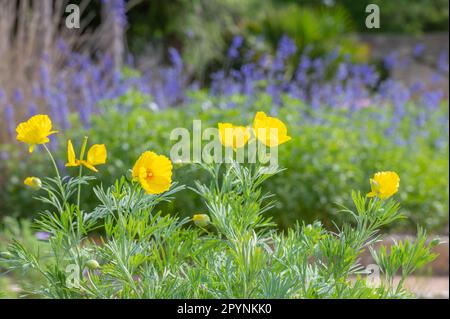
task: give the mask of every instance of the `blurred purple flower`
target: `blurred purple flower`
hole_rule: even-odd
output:
[[[0,105],[6,103],[6,95],[4,91],[0,88]]]
[[[0,151],[0,160],[2,161],[6,161],[10,159],[10,156],[8,151]]]
[[[239,57],[239,49],[242,45],[244,40],[242,36],[234,36],[232,40],[232,42],[228,50],[227,54],[228,58],[233,59],[235,59]]]
[[[279,42],[275,58],[273,62],[272,69],[275,71],[279,71],[283,70],[285,61],[290,57],[296,53],[297,49],[295,42],[288,37],[287,36],[283,36]]]
[[[48,67],[45,63],[42,63],[40,69],[40,79],[42,83],[42,86],[45,87],[50,85],[50,73]]]
[[[108,3],[113,11],[115,19],[116,19],[121,27],[125,27],[127,23],[126,11],[126,7],[125,0],[103,0],[103,1]]]
[[[14,135],[15,131],[15,126],[16,126],[14,113],[14,109],[12,105],[11,104],[7,104],[4,111],[5,114],[5,118],[7,126],[8,132],[10,135]]]
[[[28,113],[29,117],[33,116],[37,114],[38,114],[38,109],[35,103],[34,102],[30,102],[30,103],[28,107]]]
[[[169,57],[171,62],[175,67],[176,69],[181,71],[183,67],[183,62],[181,57],[178,51],[174,48],[169,48]]]
[[[384,57],[383,62],[384,67],[388,70],[392,70],[396,65],[398,62],[397,57],[397,53],[393,52],[395,53],[391,53]]]
[[[425,85],[424,82],[419,80],[413,83],[410,88],[411,93],[417,93],[425,89]]]
[[[338,81],[344,81],[348,76],[348,68],[346,63],[340,63],[337,70],[336,75],[336,79],[337,77]]]
[[[35,235],[36,239],[43,241],[45,241],[49,240],[50,236],[50,233],[46,232],[38,231],[40,232],[36,232]]]
[[[297,47],[294,41],[288,37],[287,36],[283,36],[280,41],[278,47],[277,53],[277,57],[283,59],[283,60],[288,58],[297,52]]]
[[[69,47],[63,38],[58,38],[56,42],[56,45],[58,49],[61,53],[65,55],[69,55],[70,54],[70,50]]]
[[[413,50],[413,57],[417,58],[421,56],[422,56],[423,52],[424,54],[425,49],[425,45],[422,43],[420,43],[416,44]]]
[[[443,73],[446,74],[450,73],[449,72],[449,60],[448,51],[442,51],[439,56],[437,64],[438,69]]]
[[[16,88],[14,91],[13,98],[14,103],[20,105],[24,102],[24,96],[22,90],[20,88]]]
[[[437,90],[437,91],[425,91],[422,97],[422,101],[425,106],[428,110],[431,110],[436,108],[439,106],[444,94],[441,90]]]

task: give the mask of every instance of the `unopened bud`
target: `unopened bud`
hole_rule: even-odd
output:
[[[34,190],[38,190],[42,187],[42,183],[40,179],[36,177],[28,177],[24,180],[24,184],[30,187]]]
[[[195,214],[192,219],[195,224],[196,225],[200,227],[204,227],[208,225],[210,223],[210,219],[208,215],[204,214]]]
[[[86,262],[86,266],[90,269],[91,269],[91,270],[100,268],[100,264],[94,259],[92,259]]]

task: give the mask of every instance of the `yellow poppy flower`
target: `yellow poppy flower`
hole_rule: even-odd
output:
[[[267,116],[264,112],[257,112],[254,119],[253,123],[253,127],[254,133],[257,139],[262,143],[267,146],[272,147],[277,146],[286,142],[292,138],[287,135],[287,129],[285,125],[282,121],[277,118]]]
[[[20,123],[16,128],[17,136],[17,140],[24,143],[29,144],[29,152],[31,153],[33,150],[35,145],[40,144],[44,144],[49,142],[48,136],[58,132],[56,131],[52,131],[52,124],[51,120],[48,115],[43,115],[39,114],[31,117],[28,121]]]
[[[384,172],[377,172],[372,179],[370,179],[371,188],[371,192],[367,194],[368,197],[372,197],[377,196],[381,199],[386,199],[390,197],[395,194],[398,190],[399,186],[400,178],[397,173],[390,171]]]
[[[169,190],[172,180],[172,163],[165,155],[158,155],[155,153],[150,151],[146,151],[137,160],[132,170],[132,178],[140,183],[143,189],[149,194],[159,194]]]
[[[76,155],[71,140],[68,140],[67,151],[68,161],[65,166],[68,167],[76,167],[81,165],[81,164],[93,171],[98,172],[95,166],[97,165],[106,164],[107,153],[106,148],[104,144],[94,144],[88,151],[86,160],[82,160],[76,159]]]
[[[42,183],[40,179],[36,177],[28,177],[24,180],[24,184],[30,187],[34,190],[38,190],[42,187]]]
[[[241,126],[235,126],[230,123],[218,123],[219,135],[221,143],[226,147],[231,147],[235,150],[244,146],[248,141],[250,137],[250,131],[247,127]]]

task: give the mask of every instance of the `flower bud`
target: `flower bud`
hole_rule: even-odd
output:
[[[92,270],[99,268],[100,268],[100,264],[94,259],[92,259],[88,261],[87,260],[86,265],[87,267]]]
[[[200,227],[204,227],[208,225],[210,223],[210,219],[208,215],[204,214],[195,214],[192,218],[192,220],[195,224],[196,225]]]
[[[128,169],[125,176],[128,181],[132,181],[133,180],[132,171],[131,169]]]
[[[42,187],[42,183],[40,179],[36,177],[28,177],[24,180],[24,184],[28,186],[34,190],[38,190]]]

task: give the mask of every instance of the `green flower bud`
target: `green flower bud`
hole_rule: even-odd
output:
[[[100,264],[94,259],[92,259],[88,261],[87,260],[86,265],[87,267],[92,270],[99,268],[100,268]]]
[[[204,227],[208,225],[210,223],[210,219],[208,215],[204,214],[195,214],[192,219],[192,220],[195,224],[196,225],[200,227]]]
[[[133,170],[129,169],[126,171],[126,175],[125,176],[128,181],[132,181],[133,179],[132,175],[132,171]]]

